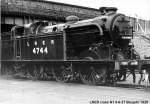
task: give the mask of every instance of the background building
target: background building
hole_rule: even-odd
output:
[[[31,23],[37,21],[41,21],[45,20],[50,22],[48,23],[51,24],[51,25],[65,22],[65,17],[69,16],[70,15],[75,15],[79,17],[81,21],[83,19],[93,18],[102,14],[100,12],[98,9],[90,8],[79,6],[61,3],[48,1],[38,0],[1,0],[1,33],[9,33],[13,25],[23,25],[29,23]],[[145,32],[145,34],[150,33],[150,21],[143,20],[135,18],[129,17],[132,22],[133,26],[134,24],[134,29],[139,32]]]

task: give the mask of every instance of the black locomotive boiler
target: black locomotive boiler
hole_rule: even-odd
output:
[[[133,36],[133,29],[129,21],[126,16],[122,14],[116,13],[117,8],[101,8],[102,15],[98,17],[91,19],[79,21],[79,18],[75,16],[68,16],[66,19],[67,23],[49,26],[47,22],[37,22],[29,24],[22,26],[14,26],[11,31],[11,34],[6,35],[2,35],[2,74],[7,74],[20,75],[26,77],[38,79],[48,79],[53,77],[56,81],[63,82],[67,82],[79,79],[86,84],[101,84],[113,81],[113,75],[116,69],[119,70],[121,66],[120,62],[121,63],[125,63],[124,61],[128,60],[132,58],[130,41]]]

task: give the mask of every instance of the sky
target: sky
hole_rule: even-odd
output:
[[[136,17],[143,19],[150,20],[150,0],[46,0],[48,1],[52,1],[64,3],[75,5],[83,6],[88,7],[99,9],[97,8],[104,6],[112,7],[116,7],[118,8],[118,12],[121,13],[123,13],[127,15],[127,16]]]

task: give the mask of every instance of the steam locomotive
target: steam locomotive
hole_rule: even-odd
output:
[[[54,25],[50,26],[48,22],[42,21],[24,25],[25,26],[14,26],[11,31],[11,35],[2,35],[2,74],[6,74],[21,75],[25,77],[33,78],[38,79],[46,79],[53,78],[57,81],[62,82],[68,82],[80,79],[83,83],[95,85],[96,84],[101,84],[109,82],[114,82],[115,80],[114,74],[116,70],[120,70],[120,69],[129,65],[129,60],[136,59],[136,56],[133,51],[133,45],[131,44],[131,40],[133,36],[133,28],[130,24],[130,22],[127,17],[123,14],[116,13],[117,8],[107,7],[103,7],[99,9],[102,13],[101,16],[86,20],[82,20],[80,21],[78,17],[74,16],[68,16],[66,19],[66,23]],[[130,61],[130,66],[134,68],[138,65],[136,61]]]

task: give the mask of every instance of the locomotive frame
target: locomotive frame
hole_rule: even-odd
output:
[[[101,84],[108,83],[116,83],[117,79],[118,70],[121,70],[125,68],[132,69],[140,69],[142,66],[150,64],[149,60],[137,60],[131,52],[132,48],[128,49],[130,41],[133,37],[133,33],[132,26],[129,25],[129,22],[123,14],[117,14],[111,11],[117,10],[113,8],[104,8],[103,12],[109,12],[101,16],[88,20],[78,21],[77,17],[69,19],[67,23],[58,25],[48,26],[48,22],[38,22],[30,24],[23,26],[16,26],[12,28],[12,33],[9,35],[2,36],[2,56],[1,60],[2,66],[2,74],[6,74],[8,73],[17,76],[27,77],[33,79],[48,79],[53,78],[57,81],[62,82],[68,82],[77,80],[81,80],[83,83],[91,85]],[[123,53],[123,51],[127,51],[131,53]]]
[[[48,35],[48,37],[45,35],[41,35],[26,37],[21,37],[15,36],[15,38],[14,39],[12,35],[11,37],[13,38],[9,41],[11,41],[15,42],[12,44],[12,42],[10,44],[14,45],[13,47],[15,47],[13,51],[8,50],[8,49],[7,47],[3,47],[2,48],[3,53],[10,52],[11,52],[12,56],[11,60],[5,60],[6,56],[3,58],[3,55],[2,58],[3,60],[1,61],[3,70],[2,69],[2,74],[5,74],[10,71],[11,74],[17,74],[14,76],[19,76],[19,74],[20,72],[22,77],[29,76],[27,77],[35,77],[32,79],[47,79],[43,77],[47,77],[49,76],[47,75],[44,76],[45,72],[44,74],[45,69],[50,71],[46,72],[50,74],[49,78],[52,75],[57,81],[62,82],[68,82],[74,80],[78,77],[80,76],[81,80],[86,84],[98,84],[94,78],[92,82],[88,81],[85,80],[81,74],[81,73],[85,74],[84,71],[84,67],[88,70],[87,68],[91,67],[94,68],[102,67],[103,65],[104,69],[105,67],[104,74],[106,74],[106,69],[105,64],[106,64],[110,67],[114,67],[113,61],[95,60],[96,61],[86,60],[77,60],[79,59],[74,60],[70,59],[71,60],[67,60],[66,57],[62,57],[62,56],[66,56],[66,54],[64,54],[65,48],[63,47],[67,46],[63,44],[62,50],[64,53],[61,56],[57,57],[53,57],[55,58],[51,60],[47,59],[43,60],[44,57],[41,57],[41,59],[37,56],[38,54],[38,53],[42,52],[39,48],[38,52],[37,49],[35,53],[34,49],[36,48],[32,47],[29,48],[31,48],[29,51],[31,52],[27,52],[23,49],[18,49],[18,47],[21,48],[20,43],[21,43],[25,46],[24,44],[23,44],[25,40],[33,39],[46,38],[51,37],[48,40],[54,39],[55,35],[58,39],[57,35],[61,37],[64,32],[61,32],[57,33],[53,33],[52,35]],[[59,79],[60,76],[55,74],[62,70],[66,72],[67,70],[67,73],[63,73],[64,79]],[[89,69],[90,72],[88,73],[92,73],[96,74],[95,70]],[[21,54],[25,51],[29,56]],[[3,46],[4,46],[4,42],[8,43],[6,42],[9,40],[3,40]],[[29,45],[28,41],[26,41],[27,45],[26,43],[27,47]],[[43,54],[47,52],[44,49],[42,55]],[[82,69],[79,67],[76,66],[82,66]],[[27,53],[31,53],[32,51],[32,55]],[[66,41],[64,38],[63,42]],[[49,41],[53,43],[55,40],[52,42],[53,41]],[[28,75],[29,73],[33,75]],[[40,40],[42,43],[44,42]],[[9,46],[9,48],[10,50],[11,48]],[[105,77],[107,76],[103,76],[101,77]],[[7,45],[10,46],[12,46],[11,45]],[[5,48],[7,49],[5,50],[4,48]],[[29,49],[25,48],[26,49],[28,50]],[[47,50],[48,52],[50,51],[48,50]],[[36,59],[37,57],[38,57],[38,59]],[[30,71],[28,70],[31,69]],[[81,71],[83,72],[78,72]]]

